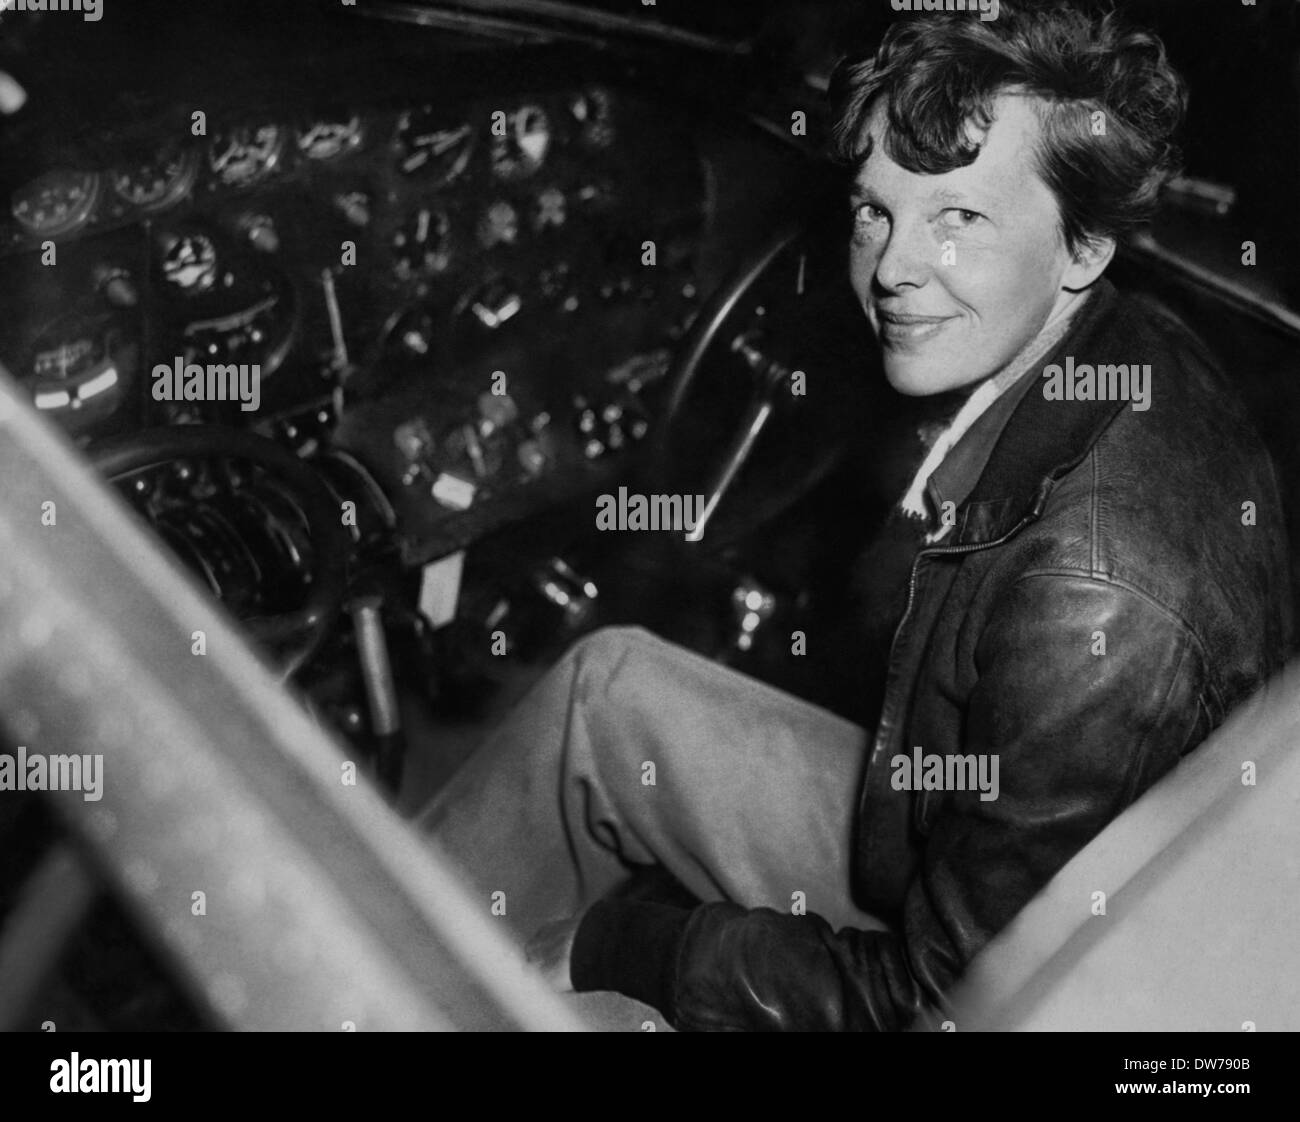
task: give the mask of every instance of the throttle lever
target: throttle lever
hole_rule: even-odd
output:
[[[738,335],[732,342],[731,350],[739,355],[758,376],[757,396],[746,411],[734,439],[713,481],[703,510],[697,519],[694,528],[684,537],[689,543],[702,540],[705,529],[721,501],[750,457],[759,437],[770,419],[775,408],[774,399],[777,390],[788,383],[793,372],[782,363],[766,355],[754,345],[756,331]]]
[[[776,360],[763,353],[754,343],[762,334],[758,331],[750,331],[737,336],[732,342],[730,348],[733,353],[739,354],[753,372],[759,376],[760,389],[764,390],[770,395],[793,376],[791,370]]]

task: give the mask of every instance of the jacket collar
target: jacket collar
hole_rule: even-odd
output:
[[[1124,401],[1048,401],[1038,387],[1030,387],[1019,400],[973,490],[957,510],[955,532],[943,542],[943,547],[987,544],[1006,536],[1022,522],[1037,520],[1055,483],[1085,458],[1099,437],[1128,402]],[[1053,363],[1064,364],[1065,355],[1074,355],[1079,362],[1124,361],[1124,356],[1115,356],[1117,337],[1129,334],[1118,330],[1118,321],[1130,319],[1115,288],[1104,276],[1067,334],[1026,378],[1041,383],[1041,371]]]

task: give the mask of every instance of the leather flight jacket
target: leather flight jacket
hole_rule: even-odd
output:
[[[1034,386],[1020,400],[943,543],[921,549],[912,566],[906,610],[893,638],[880,717],[869,752],[856,823],[854,899],[890,925],[889,931],[833,930],[823,919],[722,902],[695,908],[676,943],[670,1016],[681,1029],[896,1030],[937,1009],[965,967],[1070,858],[1199,743],[1282,665],[1292,646],[1292,610],[1284,517],[1274,467],[1253,426],[1202,344],[1167,309],[1102,282],[1044,364],[1150,364],[1152,400],[1144,412],[1124,400],[1050,400]],[[997,767],[996,799],[968,784],[899,784],[900,762],[971,758]]]

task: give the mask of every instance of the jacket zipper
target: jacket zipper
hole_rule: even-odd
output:
[[[907,623],[914,605],[919,567],[923,559],[934,557],[959,556],[982,551],[1002,545],[1018,533],[1034,520],[1033,514],[1024,517],[1001,537],[989,542],[959,546],[921,550],[914,559],[909,580],[909,591],[905,611],[895,630],[891,645],[888,667],[893,668],[899,639]],[[887,709],[888,695],[887,691],[882,713]]]

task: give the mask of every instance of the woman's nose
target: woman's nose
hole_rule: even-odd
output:
[[[875,280],[888,291],[908,286],[919,287],[925,283],[937,263],[940,250],[928,228],[923,223],[896,223],[889,233],[888,239],[876,265]]]

